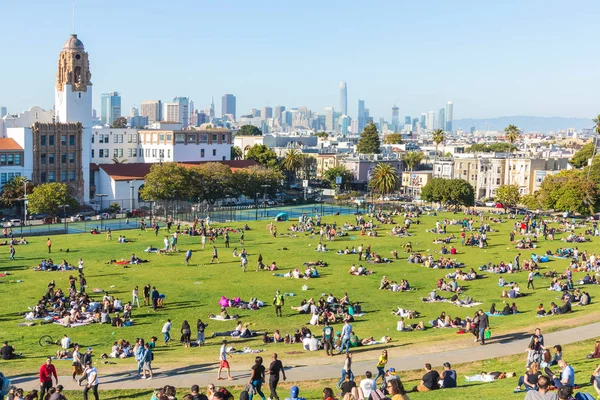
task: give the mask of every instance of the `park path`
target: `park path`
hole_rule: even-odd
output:
[[[100,390],[139,389],[151,389],[167,385],[190,388],[194,383],[202,387],[214,383],[221,386],[244,385],[249,377],[249,368],[244,370],[236,370],[235,357],[232,361],[232,374],[236,379],[232,381],[216,380],[217,363],[210,363],[187,366],[164,371],[156,370],[153,380],[142,380],[133,373],[116,373],[102,376],[102,364],[97,365],[100,371]],[[399,371],[407,371],[421,369],[425,363],[430,363],[436,368],[447,362],[458,364],[479,361],[524,353],[529,341],[530,333],[515,333],[493,338],[484,346],[473,343],[473,347],[434,353],[407,356],[399,358],[391,357],[387,365]],[[340,377],[343,357],[332,357],[333,364],[313,366],[299,365],[286,369],[287,381],[292,382],[333,378]],[[546,345],[560,344],[564,345],[595,338],[600,336],[600,322],[588,325],[545,334],[544,335]],[[366,370],[376,371],[376,361],[358,361],[353,363],[353,371],[358,375],[363,375]],[[33,389],[39,385],[37,378],[30,376],[13,378],[13,382],[24,389]],[[68,390],[76,390],[80,388],[72,381],[70,376],[61,376],[58,381]],[[270,364],[270,352],[264,353],[266,365]],[[466,333],[465,340],[472,340],[473,336]]]

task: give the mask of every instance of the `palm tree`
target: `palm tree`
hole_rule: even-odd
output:
[[[437,130],[433,132],[433,140],[436,146],[436,152],[435,156],[437,160],[438,151],[438,148],[439,144],[443,142],[445,139],[445,135],[443,130],[439,129],[437,129]]]
[[[517,126],[510,124],[505,129],[505,138],[507,142],[508,142],[510,146],[508,150],[508,165],[510,168],[510,161],[511,155],[513,148],[514,143],[518,140],[520,135],[520,131]],[[511,175],[509,171],[507,184],[511,185]]]
[[[306,154],[301,154],[301,159],[302,163],[301,165],[302,175],[303,179],[309,180],[314,177],[314,173],[316,169],[317,160],[316,158]]]
[[[414,151],[410,151],[405,153],[402,157],[402,161],[406,164],[410,171],[413,171],[416,166],[423,160],[424,156],[422,152]]]
[[[12,207],[16,201],[23,200],[25,193],[25,182],[26,178],[22,176],[16,176],[4,185],[3,184],[2,191],[2,203],[7,207]],[[28,182],[27,190],[27,194],[31,193],[34,186],[31,182]],[[21,202],[17,203],[17,207],[20,211]]]
[[[591,169],[596,152],[597,142],[597,138],[599,134],[600,136],[600,114],[595,118],[593,119],[594,125],[595,123],[594,129],[595,137],[594,135],[593,144],[593,150],[590,164],[588,168],[588,172],[587,177],[589,179]]]
[[[231,149],[231,154],[230,156],[231,160],[241,160],[243,157],[243,153],[240,147],[236,146],[232,146]]]
[[[295,176],[297,170],[301,167],[303,162],[302,157],[302,153],[295,149],[289,149],[285,155],[284,160],[283,158],[282,165],[283,169],[287,171],[289,175],[290,181],[292,180],[292,176]]]
[[[127,162],[127,159],[119,159],[119,158],[115,156],[110,160],[115,164],[123,164]]]
[[[391,164],[385,163],[378,163],[375,167],[372,172],[371,177],[369,184],[373,191],[383,195],[388,194],[392,192],[398,187],[399,183],[399,178],[396,170]]]

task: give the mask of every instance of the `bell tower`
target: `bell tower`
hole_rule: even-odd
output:
[[[76,34],[71,34],[65,43],[59,55],[55,89],[55,119],[57,123],[82,123],[81,155],[84,185],[84,201],[89,203],[90,183],[91,137],[92,117],[92,87],[88,56],[83,44]]]

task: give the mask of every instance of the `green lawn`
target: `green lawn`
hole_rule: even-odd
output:
[[[37,343],[40,335],[49,334],[58,339],[66,332],[75,342],[94,347],[96,354],[109,353],[112,343],[121,337],[133,341],[137,337],[161,336],[161,327],[168,317],[174,322],[174,337],[177,341],[181,322],[186,318],[193,326],[199,317],[209,322],[208,333],[235,328],[235,322],[209,321],[206,315],[219,312],[218,302],[221,296],[262,299],[268,306],[258,311],[235,310],[253,329],[291,333],[308,322],[307,316],[290,311],[289,305],[298,305],[302,298],[318,297],[329,292],[341,297],[346,291],[352,301],[361,301],[366,314],[353,324],[358,337],[391,335],[392,356],[431,350],[431,345],[435,342],[435,350],[472,346],[472,337],[456,335],[454,329],[428,330],[424,332],[400,333],[395,330],[397,318],[389,313],[396,306],[419,310],[426,324],[444,311],[454,317],[472,315],[475,310],[442,303],[424,304],[420,301],[449,270],[428,269],[400,260],[390,264],[368,265],[376,273],[365,277],[350,276],[347,272],[351,264],[357,261],[357,256],[336,255],[334,251],[348,246],[371,245],[374,251],[388,257],[395,248],[402,254],[401,246],[410,240],[416,250],[426,253],[438,252],[441,246],[432,243],[435,234],[424,232],[442,218],[461,218],[462,214],[445,214],[438,217],[422,216],[420,225],[412,225],[410,238],[390,237],[391,225],[380,226],[379,237],[361,237],[358,231],[327,245],[332,250],[322,254],[314,251],[319,239],[301,234],[294,238],[282,236],[275,238],[268,236],[267,221],[250,222],[245,245],[249,253],[249,271],[243,274],[239,267],[239,260],[232,257],[233,247],[241,248],[234,234],[231,240],[232,248],[228,250],[219,242],[221,264],[210,264],[211,249],[201,250],[199,237],[180,236],[179,253],[163,256],[141,251],[150,245],[162,247],[163,231],[156,238],[153,232],[125,231],[133,243],[119,244],[116,239],[109,243],[103,235],[82,234],[53,237],[52,257],[56,263],[64,258],[75,265],[79,257],[84,257],[89,290],[100,288],[127,301],[134,286],[142,287],[149,283],[166,295],[165,308],[156,313],[146,307],[134,310],[132,327],[118,329],[105,325],[93,325],[69,329],[53,324],[19,327],[23,313],[42,296],[49,281],[55,279],[58,286],[67,291],[70,272],[34,272],[30,268],[47,256],[46,237],[31,237],[29,245],[16,247],[16,261],[8,261],[8,246],[0,247],[0,272],[9,272],[9,276],[1,278],[0,327],[1,339],[10,341],[26,357],[15,361],[0,361],[0,369],[7,375],[36,371],[44,357],[55,352],[56,348],[41,348]],[[598,287],[586,286],[595,303],[566,316],[539,319],[535,317],[535,308],[541,301],[548,307],[560,294],[543,289],[550,280],[536,279],[537,291],[526,291],[526,272],[505,277],[518,282],[528,296],[517,300],[521,315],[490,319],[495,334],[531,331],[534,325],[543,326],[546,332],[595,321],[600,307]],[[456,259],[475,269],[486,262],[513,261],[518,251],[508,243],[508,235],[514,221],[491,225],[495,231],[488,235],[490,248],[462,248],[458,239],[455,243],[459,251]],[[178,344],[158,347],[155,363],[165,368],[216,360],[220,339],[211,339],[206,347],[186,349]],[[268,272],[253,272],[258,253],[262,253],[265,263],[276,261],[284,273],[306,261],[325,260],[330,267],[318,269],[322,277],[307,281],[276,277]],[[496,274],[488,278],[465,283],[468,295],[484,303],[481,307],[488,310],[492,302],[502,303]],[[394,280],[407,279],[417,291],[401,293],[377,290],[383,274]],[[297,295],[286,299],[285,318],[275,318],[271,301],[276,289]],[[132,252],[151,262],[126,268],[105,263],[112,259],[128,259]],[[542,239],[536,253],[572,245],[556,240],[548,243]],[[541,267],[563,271],[568,264],[567,260],[554,259]],[[116,360],[117,364],[103,370],[133,369],[135,360]],[[258,338],[233,344],[237,347],[266,348]],[[299,351],[298,345],[283,348],[283,344],[271,344],[268,348],[282,353]],[[324,218],[325,222],[354,223],[353,215]],[[319,354],[285,354],[289,365],[297,359],[320,355]],[[184,251],[191,248],[194,252],[191,265],[184,266]],[[580,250],[595,251],[597,239],[578,246]],[[291,223],[276,223],[280,234],[285,234]],[[251,362],[252,355],[236,357],[236,364]],[[460,235],[460,226],[450,226],[447,234]],[[356,359],[375,358],[371,353],[361,353]],[[68,366],[59,362],[59,373],[67,373]],[[531,255],[530,249],[522,252],[522,262]],[[575,273],[575,281],[583,274]],[[308,291],[301,291],[306,283]]]

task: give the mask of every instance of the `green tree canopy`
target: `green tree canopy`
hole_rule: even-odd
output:
[[[230,159],[233,160],[241,160],[243,157],[243,153],[239,146],[232,146],[231,149]]]
[[[385,195],[394,192],[398,188],[400,181],[398,174],[394,166],[389,163],[378,163],[372,171],[369,185],[374,192]]]
[[[474,205],[475,197],[475,192],[473,186],[463,179],[453,179],[433,178],[421,189],[421,198],[426,201],[439,203],[449,207],[453,207],[457,209],[463,206],[469,207]]]
[[[508,152],[516,150],[516,146],[510,144],[505,142],[496,142],[498,143],[493,143],[489,145],[483,144],[475,144],[465,149],[466,152],[473,153],[483,152],[487,153],[492,152]]]
[[[563,170],[557,174],[546,176],[540,187],[538,195],[545,209],[553,209],[557,211],[567,211],[579,213],[583,215],[589,215],[595,213],[600,207],[600,194],[597,186],[595,182],[587,178],[584,172],[580,170]]]
[[[25,194],[25,177],[21,176],[15,176],[15,177],[5,184],[4,184],[2,188],[1,201],[5,207],[10,208],[16,205],[19,210],[21,209],[22,201],[19,201],[19,199],[23,199]],[[27,187],[27,194],[31,193],[34,189],[34,185],[32,182],[28,182]]]
[[[262,136],[262,131],[258,128],[256,126],[250,125],[242,125],[236,135],[239,136]]]
[[[150,171],[145,178],[145,183],[140,190],[140,194],[143,199],[148,201],[171,200],[186,200],[190,199],[190,192],[188,172],[185,167],[179,165],[173,162],[157,164],[151,166]]]
[[[594,143],[591,142],[584,145],[580,150],[575,153],[569,162],[574,168],[580,168],[584,167],[588,165],[588,161],[592,158],[594,151]]]
[[[501,185],[496,191],[495,201],[502,204],[505,209],[508,208],[515,207],[519,202],[521,198],[518,185]]]
[[[407,166],[410,171],[413,171],[419,163],[423,160],[424,156],[422,152],[418,151],[409,151],[405,153],[404,153],[402,157],[402,160],[406,166]]]
[[[393,133],[385,136],[384,141],[385,144],[401,144],[402,142],[402,134],[398,133]]]
[[[120,128],[120,129],[128,127],[127,126],[127,119],[124,117],[120,117],[116,119],[115,119],[111,125],[111,128]]]
[[[341,175],[342,179],[341,189],[344,190],[350,189],[352,183],[354,179],[354,175],[343,165],[338,165],[340,166],[330,168],[323,173],[323,180],[329,184],[331,188],[336,188],[336,177]]]
[[[186,177],[188,192],[188,198],[201,202],[205,201],[210,204],[214,204],[217,200],[225,198],[227,196],[237,196],[240,192],[235,187],[233,181],[233,174],[229,166],[216,162],[211,162],[192,167],[186,170]]]
[[[329,136],[327,132],[322,131],[317,133],[314,135],[322,139],[327,139]]]
[[[42,213],[54,216],[63,209],[58,210],[60,206],[67,205],[71,210],[75,210],[78,206],[77,200],[73,197],[69,188],[66,184],[57,182],[41,184],[34,188],[31,194],[28,195],[28,204],[29,210],[33,213]]]
[[[245,158],[257,161],[260,164],[266,167],[271,168],[276,168],[278,164],[277,163],[277,156],[275,152],[267,146],[263,144],[254,144],[248,151]]]
[[[379,134],[377,128],[374,123],[370,122],[364,129],[362,133],[359,141],[357,147],[357,152],[361,154],[375,154],[380,153],[380,143]]]
[[[265,192],[265,188],[267,194],[274,195],[281,187],[281,183],[283,180],[283,175],[280,171],[272,169],[268,169],[262,166],[254,166],[236,171],[233,175],[233,183],[238,191],[249,199],[256,200],[257,196],[257,192],[261,197]],[[263,185],[268,185],[268,187],[263,187]]]

